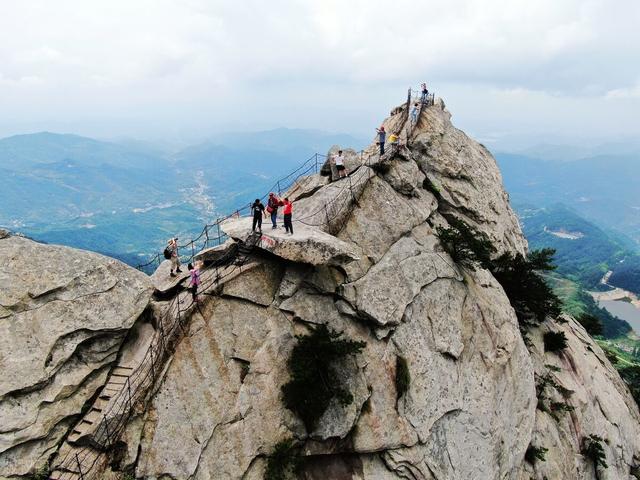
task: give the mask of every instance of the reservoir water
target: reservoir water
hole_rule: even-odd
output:
[[[598,302],[600,306],[605,308],[613,315],[627,321],[631,325],[635,332],[640,334],[640,310],[628,302],[616,300],[602,300]]]

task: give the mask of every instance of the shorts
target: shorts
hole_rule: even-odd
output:
[[[336,165],[336,167],[338,171],[342,171],[345,170],[345,166],[343,165]]]

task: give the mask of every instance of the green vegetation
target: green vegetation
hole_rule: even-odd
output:
[[[583,314],[576,318],[576,319],[585,329],[592,337],[598,336],[602,335],[603,331],[603,326],[599,319],[593,315],[587,314]]]
[[[545,456],[549,449],[542,447],[537,447],[532,444],[531,443],[525,453],[525,460],[533,465],[538,461],[545,462]]]
[[[546,352],[557,352],[565,349],[568,345],[566,336],[564,332],[559,332],[549,331],[544,334],[543,338],[544,344],[544,348]]]
[[[31,476],[29,480],[47,480],[49,477],[49,470],[48,465],[42,465],[36,472],[36,473]]]
[[[490,268],[491,264],[491,256],[495,249],[489,240],[484,235],[472,228],[462,221],[454,217],[451,217],[446,219],[451,227],[447,228],[438,227],[436,230],[443,247],[455,262],[460,265],[471,270],[475,270],[478,265],[484,268]]]
[[[425,176],[425,178],[423,181],[423,188],[428,191],[432,193],[436,199],[440,200],[442,197],[440,190],[440,188],[435,185],[429,178]]]
[[[637,404],[640,406],[640,365],[637,364],[633,365],[627,365],[621,366],[617,368],[622,378],[628,386],[633,397]]]
[[[597,435],[592,434],[583,439],[582,454],[592,460],[596,469],[600,466],[605,469],[609,467],[606,462],[606,458],[602,444],[605,440],[601,437]]]
[[[265,480],[286,480],[292,476],[299,468],[301,463],[301,458],[294,453],[294,447],[292,438],[280,442],[275,446],[272,454],[268,456],[265,471]]]
[[[341,376],[337,370],[339,363],[346,357],[360,352],[366,346],[366,342],[358,342],[339,338],[342,334],[331,330],[325,325],[320,325],[312,329],[309,335],[296,337],[298,341],[294,347],[288,362],[288,366],[292,379],[282,387],[284,404],[289,409],[298,415],[304,423],[308,431],[313,431],[332,399],[336,398],[342,405],[349,405],[353,400],[352,394],[340,383]]]
[[[531,251],[526,258],[520,254],[514,255],[506,253],[494,260],[491,269],[494,276],[503,287],[512,305],[521,324],[525,325],[534,322],[540,323],[548,316],[555,318],[561,313],[561,304],[559,299],[543,279],[539,272],[551,271],[555,268],[551,260],[554,253],[552,249],[542,249],[544,250]]]
[[[640,294],[640,256],[636,255],[630,258],[627,258],[613,268],[613,273],[609,279],[609,283],[618,287]]]
[[[559,414],[572,411],[574,408],[566,402],[574,392],[557,383],[551,372],[547,372],[543,377],[537,377],[536,384],[536,394],[538,401],[537,408],[542,411],[546,412],[556,420],[559,420]],[[553,393],[550,389],[561,395],[564,401],[552,400]],[[552,371],[558,371],[557,366]]]
[[[410,384],[410,374],[407,362],[405,358],[397,355],[396,360],[396,374],[395,379],[397,399],[398,399],[408,391]]]
[[[603,327],[602,337],[612,339],[627,335],[631,330],[631,326],[625,321],[611,315],[606,309],[599,307],[591,295],[582,287],[576,282],[562,277],[554,273],[544,275],[545,279],[562,302],[562,310],[577,319],[583,315],[589,315],[597,318]]]

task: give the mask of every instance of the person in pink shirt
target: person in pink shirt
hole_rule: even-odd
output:
[[[288,233],[293,234],[292,215],[292,202],[290,202],[288,198],[285,198],[283,202],[284,209],[283,207],[284,221],[285,231]]]
[[[191,292],[193,302],[197,302],[199,301],[197,296],[198,288],[201,282],[199,268],[199,264],[198,266],[197,262],[195,267],[192,263],[188,263],[188,268],[190,275],[190,279],[189,288]]]

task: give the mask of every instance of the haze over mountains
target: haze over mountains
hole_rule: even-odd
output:
[[[367,142],[363,139],[312,130],[283,129],[269,131],[219,135],[204,143],[175,151],[139,142],[128,140],[121,143],[102,141],[79,136],[44,132],[10,137],[0,140],[0,173],[4,181],[0,194],[0,225],[44,241],[89,249],[114,256],[134,264],[147,255],[160,249],[170,235],[189,235],[201,229],[202,224],[229,210],[244,205],[273,184],[274,180],[316,152],[326,152],[333,144],[348,145],[357,148]]]
[[[640,147],[633,144],[608,145],[612,153],[604,153],[605,146],[587,150],[594,155],[583,158],[578,158],[585,150],[577,148],[558,147],[558,151],[554,151],[554,147],[545,146],[532,149],[529,154],[537,153],[545,156],[539,157],[510,153],[497,153],[496,158],[500,166],[507,190],[515,203],[532,205],[538,207],[562,203],[572,208],[581,215],[603,227],[616,230],[630,237],[636,242],[640,243],[640,198],[638,194],[638,180],[640,176]]]

